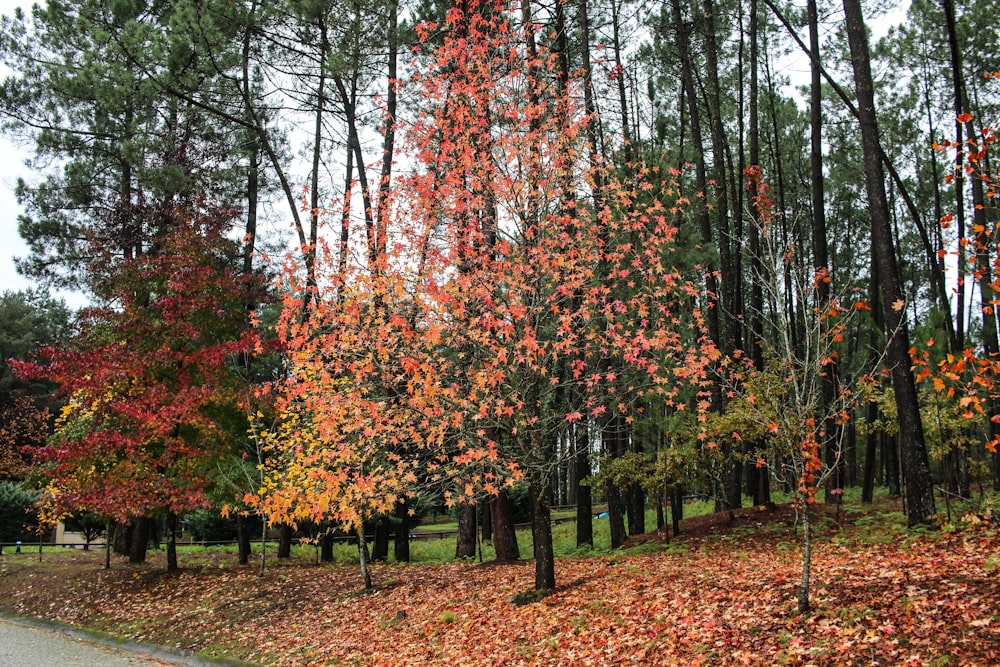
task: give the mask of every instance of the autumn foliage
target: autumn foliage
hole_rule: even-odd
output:
[[[981,288],[981,314],[988,321],[995,316],[1000,297],[1000,259],[996,258],[996,236],[997,184],[1000,180],[1000,172],[990,166],[990,154],[997,140],[998,126],[983,126],[976,137],[961,143],[949,141],[933,145],[936,150],[950,155],[960,167],[945,176],[948,183],[967,182],[982,193],[982,203],[974,203],[977,221],[966,230],[967,236],[955,239],[955,246],[939,250],[940,257],[951,255],[967,262],[957,279],[964,282],[967,269]],[[932,337],[913,347],[911,351],[916,371],[916,381],[925,383],[933,391],[956,405],[957,411],[969,424],[986,419],[988,427],[983,444],[989,452],[996,454],[1000,439],[1000,417],[996,404],[1000,397],[1000,359],[986,349],[969,346],[964,349],[942,352]],[[954,227],[956,214],[948,213],[939,223],[946,234]],[[956,119],[959,123],[970,124],[974,121],[972,114],[964,113]],[[999,78],[994,72],[986,75],[987,80]]]
[[[253,279],[238,274],[231,266],[237,247],[225,237],[229,214],[209,208],[194,211],[171,207],[143,211],[156,219],[160,230],[145,253],[130,260],[114,259],[107,250],[93,260],[101,267],[95,289],[107,306],[88,309],[79,317],[79,330],[71,346],[41,350],[42,362],[15,364],[21,376],[43,378],[56,382],[66,402],[52,442],[31,452],[46,481],[44,500],[47,522],[81,509],[122,521],[164,511],[178,512],[206,505],[218,461],[231,451],[235,416],[242,414],[247,390],[237,371],[241,358],[254,350],[256,337],[249,328],[244,303],[253,288]]]
[[[627,183],[588,156],[584,137],[588,119],[569,92],[579,81],[558,89],[555,57],[535,45],[537,26],[517,23],[511,8],[496,3],[448,12],[444,43],[433,51],[433,69],[406,84],[420,92],[427,109],[403,127],[416,172],[396,189],[386,254],[345,265],[327,251],[313,308],[305,285],[287,297],[279,331],[288,359],[288,376],[272,386],[278,411],[259,431],[269,444],[268,477],[258,498],[273,521],[332,521],[350,530],[419,492],[441,495],[446,505],[477,500],[524,477],[530,484],[536,516],[547,516],[549,474],[558,457],[551,444],[576,421],[634,414],[656,403],[677,410],[708,403],[694,400],[707,384],[706,365],[717,353],[703,332],[697,290],[675,266],[676,222],[687,206],[676,184],[669,184],[654,195],[643,171]],[[535,580],[539,588],[552,588],[551,569]],[[552,559],[536,550],[547,538],[535,534],[536,558]],[[421,25],[424,40],[436,26]]]

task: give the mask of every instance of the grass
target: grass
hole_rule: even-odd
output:
[[[858,647],[839,664],[894,664],[919,653],[920,664],[990,664],[988,638],[983,619],[995,618],[995,577],[1000,560],[981,526],[976,539],[906,529],[899,500],[880,496],[873,506],[859,506],[848,495],[842,527],[817,520],[817,539],[829,543],[815,552],[814,617],[794,613],[801,544],[787,506],[774,513],[745,508],[731,525],[721,517],[699,517],[713,508],[709,502],[690,503],[683,536],[665,545],[653,540],[627,549],[611,551],[607,519],[594,520],[596,544],[593,550],[577,550],[573,522],[553,526],[559,588],[541,598],[527,594],[533,572],[529,562],[478,567],[453,562],[455,538],[413,541],[414,565],[375,564],[376,590],[360,592],[355,545],[336,544],[335,565],[316,566],[316,546],[296,545],[291,559],[278,561],[269,545],[266,576],[258,578],[254,567],[237,567],[234,546],[180,546],[181,573],[165,575],[162,550],[151,552],[149,564],[134,567],[117,558],[111,570],[100,569],[103,554],[47,547],[41,564],[35,552],[0,559],[0,607],[11,613],[30,615],[211,655],[276,664],[468,664],[468,646],[476,645],[475,664],[527,661],[556,664],[568,654],[605,665],[609,648],[632,664],[735,663],[752,655],[751,664],[827,662],[836,642]],[[523,561],[531,560],[530,530],[518,534]],[[716,624],[719,604],[730,610],[737,625]],[[941,606],[938,601],[954,599],[956,585],[962,587],[963,604]],[[906,572],[893,565],[902,550],[907,554]],[[858,641],[869,635],[886,639],[877,643]],[[483,560],[492,558],[491,546],[483,544]],[[655,527],[655,513],[647,513],[647,528]],[[910,626],[917,616],[936,622]],[[692,619],[683,625],[670,620],[677,616]],[[814,508],[820,520],[827,507]],[[410,650],[404,658],[391,651]]]
[[[875,504],[862,506],[860,488],[847,488],[844,493],[843,513],[858,528],[853,538],[865,544],[887,544],[912,538],[924,530],[907,528],[905,516],[884,488],[876,489]],[[556,558],[600,556],[612,552],[607,518],[594,518],[594,543],[592,547],[577,548],[575,520],[553,524],[553,547]],[[946,532],[967,527],[969,522],[981,521],[977,518],[1000,503],[1000,494],[989,493],[969,500],[949,500],[953,522],[944,526]],[[455,553],[455,536],[450,535],[438,538],[411,540],[411,563],[441,564],[453,561]],[[181,545],[177,548],[184,568],[220,568],[220,556],[236,557],[236,545]],[[666,552],[683,554],[689,548],[682,540],[666,544],[648,543],[629,548],[630,553]],[[333,565],[355,565],[357,561],[357,546],[346,542],[337,542],[334,546]],[[683,518],[687,519],[714,513],[713,500],[694,499],[685,502]],[[319,563],[319,546],[315,544],[297,544],[292,547],[292,560]],[[759,531],[780,533],[784,528],[779,524],[765,524],[760,528],[739,525],[725,541],[733,542]],[[436,515],[437,522],[419,526],[414,533],[457,530],[457,525],[446,515]],[[523,527],[516,531],[521,559],[530,559],[533,546],[531,528]],[[495,559],[495,552],[490,541],[478,544],[476,560],[489,561]],[[21,557],[38,559],[39,548],[35,543],[23,547]],[[656,529],[656,510],[648,509],[645,516],[646,530]],[[267,548],[268,566],[281,565],[281,561],[273,557],[277,548],[270,542]],[[562,510],[553,513],[553,520],[575,518],[575,510]],[[778,550],[792,551],[797,547],[797,542],[779,539]],[[779,504],[788,502],[790,497],[780,492],[773,492],[773,501]],[[44,545],[43,554],[63,551],[67,548]],[[259,542],[253,542],[254,555],[259,557]],[[604,506],[595,506],[595,515],[606,510]],[[844,537],[832,536],[834,542],[845,541]],[[1000,571],[1000,557],[992,565]],[[744,496],[744,506],[749,506],[751,499]],[[944,504],[939,498],[939,512],[943,512]],[[101,551],[103,546],[93,546],[92,550]],[[0,560],[0,577],[5,574]],[[390,548],[389,563],[394,562]]]

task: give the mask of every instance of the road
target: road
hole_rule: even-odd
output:
[[[148,653],[134,652],[51,629],[0,619],[0,665],[9,666],[26,665],[42,667],[68,665],[79,667],[141,667],[190,665],[194,663],[171,657],[157,657]]]

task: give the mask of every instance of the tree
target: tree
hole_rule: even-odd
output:
[[[48,398],[52,388],[47,382],[26,382],[14,377],[8,360],[28,361],[40,346],[50,346],[69,333],[70,314],[64,302],[51,298],[42,290],[21,292],[4,292],[0,297],[0,479],[21,479],[27,461],[22,455],[23,448],[43,445],[51,430],[52,407]]]
[[[568,205],[567,183],[585,193],[598,176],[587,169],[583,141],[587,117],[543,84],[555,71],[554,59],[534,42],[535,26],[500,4],[477,11],[456,6],[447,14],[450,30],[434,53],[434,70],[416,79],[428,109],[413,122],[406,138],[420,168],[396,194],[394,238],[376,271],[364,264],[352,266],[348,280],[329,280],[307,320],[296,314],[304,293],[290,294],[279,330],[290,357],[287,379],[276,384],[280,416],[263,432],[272,448],[273,473],[260,500],[275,520],[330,520],[359,535],[364,520],[389,512],[397,502],[430,487],[440,489],[449,506],[500,493],[523,476],[529,484],[536,566],[535,588],[546,591],[555,585],[548,500],[552,476],[562,455],[553,443],[586,413],[599,418],[610,406],[624,416],[640,408],[632,401],[656,398],[676,406],[681,386],[700,387],[716,348],[702,335],[699,311],[686,315],[698,291],[669,266],[676,230],[668,221],[667,205],[602,173],[599,178],[610,185],[601,209]],[[609,353],[632,369],[628,378],[602,365]],[[567,410],[566,395],[572,386],[580,391],[582,411]],[[685,205],[674,189],[669,205]]]
[[[10,481],[0,481],[0,543],[20,541],[30,540],[38,523],[38,513],[36,507],[39,494],[26,488],[18,483]]]
[[[864,173],[870,213],[872,241],[882,293],[882,308],[889,337],[887,360],[891,371],[896,402],[900,445],[907,484],[908,520],[910,525],[932,523],[936,517],[931,477],[910,356],[910,343],[905,311],[905,296],[901,289],[886,194],[869,56],[866,28],[859,0],[843,0],[858,104],[859,118],[864,154]]]
[[[176,205],[143,210],[160,232],[151,239],[150,252],[127,262],[108,262],[115,249],[96,245],[91,249],[102,272],[92,274],[93,290],[107,304],[81,313],[78,335],[70,343],[44,350],[44,363],[17,363],[14,368],[25,378],[45,378],[58,384],[66,401],[53,442],[32,452],[37,469],[46,481],[42,520],[49,522],[83,509],[121,522],[137,519],[140,527],[156,513],[166,512],[169,526],[182,511],[207,505],[218,462],[232,450],[247,392],[239,377],[238,356],[252,354],[257,341],[243,315],[243,305],[257,282],[238,273],[239,247],[225,236],[233,213],[205,207],[193,211]],[[168,569],[177,568],[172,531],[168,535]],[[134,558],[143,560],[145,547],[142,539]]]
[[[725,384],[732,399],[725,413],[708,422],[718,438],[765,443],[763,448],[749,453],[757,468],[770,468],[777,478],[795,490],[796,505],[803,513],[803,564],[798,595],[799,613],[809,612],[812,544],[809,511],[825,481],[836,478],[844,452],[844,426],[849,420],[859,392],[859,382],[849,382],[835,367],[853,314],[870,309],[866,302],[852,295],[850,286],[842,287],[838,298],[831,289],[831,277],[825,266],[809,267],[794,245],[783,244],[775,233],[774,204],[759,165],[748,165],[745,176],[759,225],[762,253],[755,265],[763,269],[754,279],[762,288],[765,311],[760,314],[770,335],[761,341],[764,367],[740,356],[724,360]],[[793,300],[806,306],[790,311],[783,308],[786,275],[792,276]],[[833,496],[843,492],[842,487],[832,490]],[[804,334],[796,339],[795,330]],[[804,321],[793,321],[799,315]]]
[[[209,123],[200,107],[161,93],[163,81],[187,77],[194,60],[182,45],[169,40],[170,7],[91,0],[81,3],[52,2],[36,7],[29,18],[19,11],[11,18],[4,17],[0,56],[12,71],[0,89],[0,112],[4,130],[33,142],[35,155],[31,163],[39,180],[20,180],[17,193],[26,211],[19,221],[19,231],[31,250],[28,257],[20,259],[20,271],[56,286],[84,287],[90,245],[96,238],[126,259],[142,253],[148,237],[142,216],[130,210],[153,201],[204,194],[216,201],[231,202],[234,189],[228,132]]]

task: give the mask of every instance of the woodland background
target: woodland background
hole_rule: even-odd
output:
[[[575,506],[576,547],[592,546],[595,505],[607,511],[612,548],[655,527],[679,526],[686,496],[709,498],[718,511],[773,507],[778,492],[798,506],[837,502],[854,486],[868,504],[878,486],[902,501],[908,526],[955,527],[939,508],[943,498],[974,499],[976,521],[993,521],[989,495],[1000,475],[996,299],[998,256],[992,146],[1000,112],[993,3],[911,2],[903,24],[872,44],[865,26],[890,7],[862,3],[670,2],[275,2],[47,2],[2,19],[0,57],[10,72],[0,87],[2,131],[33,150],[16,194],[25,210],[18,227],[29,248],[18,269],[41,287],[3,295],[0,460],[6,498],[23,509],[37,499],[35,525],[72,517],[113,534],[116,549],[141,563],[151,530],[165,530],[168,570],[177,569],[175,534],[184,515],[207,509],[235,520],[243,564],[251,554],[251,526],[273,525],[288,556],[294,533],[320,543],[326,560],[337,534],[356,535],[365,585],[372,586],[369,559],[409,559],[409,532],[431,511],[453,512],[459,533],[455,557],[474,557],[478,539],[491,540],[500,561],[520,558],[512,516],[519,507],[531,520],[535,590],[556,588],[550,506]],[[810,513],[804,512],[799,610],[809,610]],[[794,90],[779,69],[792,52],[810,66],[811,80]],[[55,288],[82,290],[90,305],[74,313],[48,294]]]

